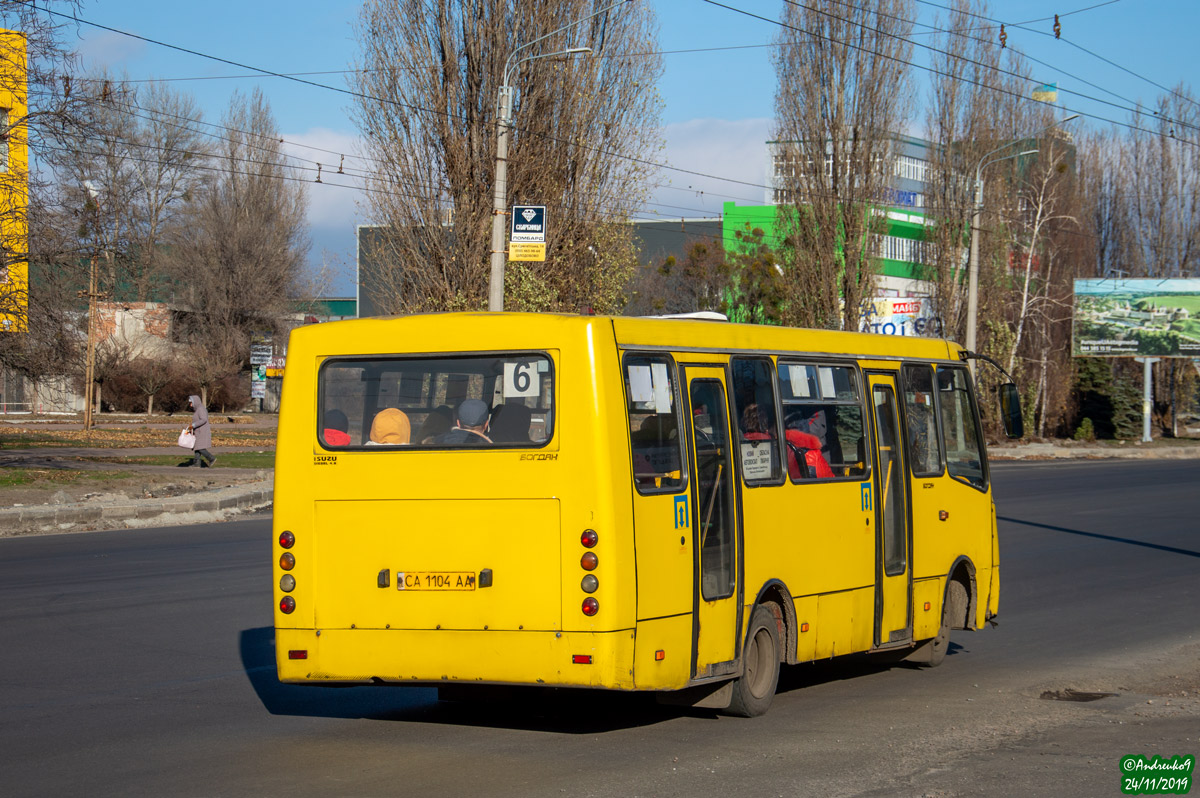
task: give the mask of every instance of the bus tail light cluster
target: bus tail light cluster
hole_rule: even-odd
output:
[[[581,544],[587,549],[581,557],[580,566],[586,572],[581,581],[581,588],[586,594],[591,594],[597,591],[599,584],[597,576],[591,572],[597,569],[599,563],[597,554],[591,550],[598,542],[598,533],[592,529],[586,529],[581,535]],[[583,601],[581,609],[586,616],[594,616],[598,613],[599,605],[595,597],[588,595]]]
[[[279,559],[280,568],[286,572],[293,570],[295,566],[295,555],[289,551],[295,544],[295,535],[290,531],[284,530],[279,537],[279,544],[284,550]],[[296,588],[296,581],[292,573],[285,573],[280,580],[280,589],[286,593],[290,593]],[[285,615],[294,612],[296,605],[295,599],[291,595],[286,595],[280,600],[279,608]]]

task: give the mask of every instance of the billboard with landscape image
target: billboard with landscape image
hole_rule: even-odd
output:
[[[1154,356],[1200,358],[1200,279],[1106,279],[1076,279],[1074,285],[1075,301],[1072,351],[1074,356],[1106,357]]]

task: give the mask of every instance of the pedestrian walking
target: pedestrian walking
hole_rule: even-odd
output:
[[[193,446],[194,460],[182,462],[180,466],[187,466],[210,467],[216,459],[209,450],[212,445],[211,427],[206,409],[199,395],[190,395],[189,400],[189,406],[193,413],[192,421],[187,430],[195,436],[195,442]]]

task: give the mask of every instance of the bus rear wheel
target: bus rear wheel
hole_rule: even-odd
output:
[[[771,703],[777,688],[780,668],[780,644],[779,625],[775,615],[768,607],[759,604],[753,611],[746,645],[743,654],[744,667],[743,674],[733,684],[731,701],[727,710],[728,714],[743,717],[756,717],[765,714]]]

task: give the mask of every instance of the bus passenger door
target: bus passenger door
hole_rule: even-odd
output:
[[[904,451],[901,442],[895,376],[871,373],[868,380],[871,393],[875,434],[874,458],[875,464],[873,481],[876,524],[876,588],[874,641],[877,646],[912,640],[911,603],[911,563],[912,540]]]
[[[737,506],[737,483],[731,451],[724,367],[686,367],[690,419],[692,526],[695,575],[694,585],[693,676],[699,679],[735,673],[738,653],[740,590],[739,580],[741,543]]]

